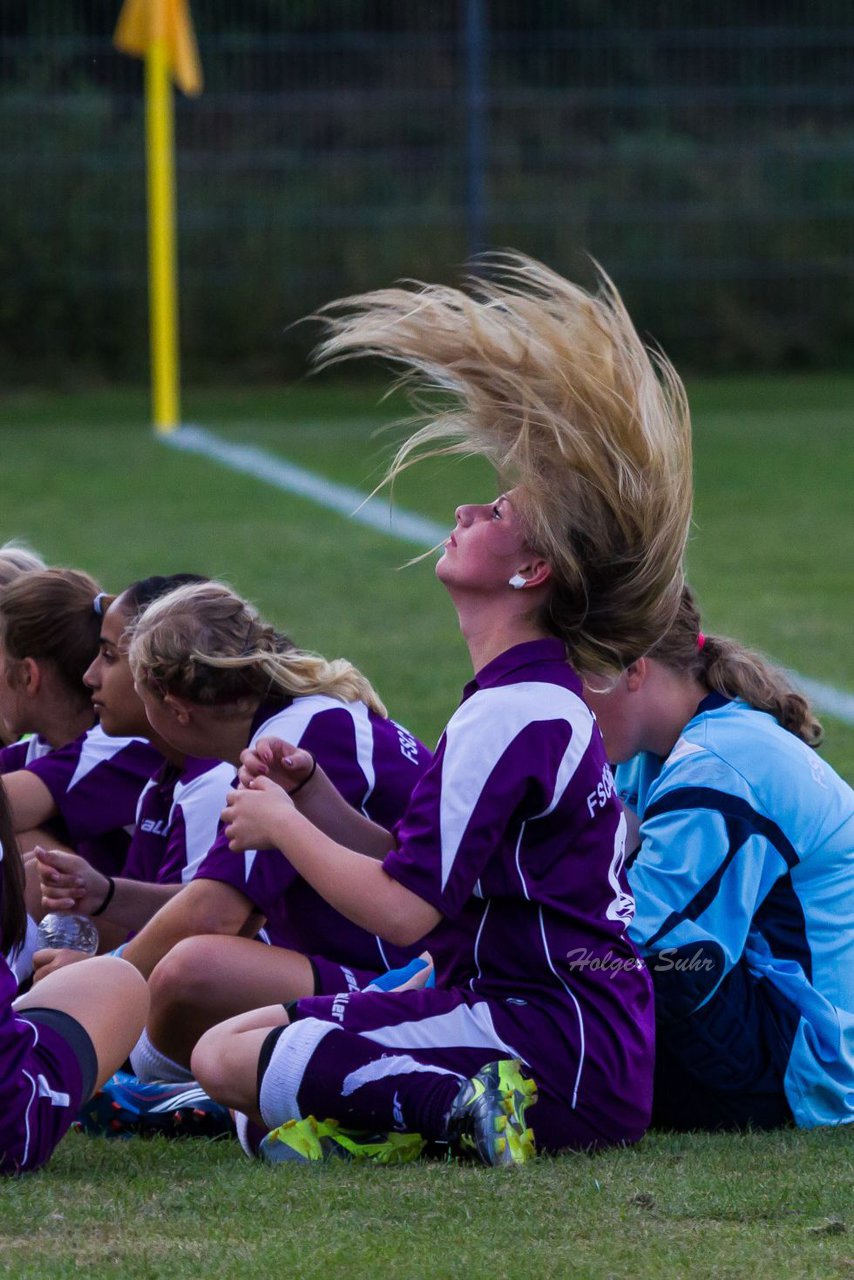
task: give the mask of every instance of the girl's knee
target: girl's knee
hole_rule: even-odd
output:
[[[218,969],[217,938],[194,937],[181,940],[158,962],[149,979],[152,1003],[158,1006],[188,1002],[194,1005],[200,1003],[212,982],[218,981]]]
[[[227,1106],[252,1114],[256,1112],[257,1104],[259,1061],[263,1046],[275,1025],[247,1025],[252,1015],[245,1015],[219,1024],[203,1034],[196,1045],[191,1058],[191,1071],[202,1086],[213,1098]]]
[[[223,1100],[223,1095],[228,1092],[232,1075],[231,1060],[235,1037],[234,1033],[227,1030],[223,1024],[219,1024],[204,1033],[197,1042],[191,1056],[190,1069],[194,1078],[198,1081],[208,1094],[218,1100]]]

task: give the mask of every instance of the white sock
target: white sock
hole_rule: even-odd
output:
[[[271,1130],[290,1120],[302,1118],[297,1102],[297,1095],[306,1068],[318,1045],[327,1034],[341,1029],[335,1024],[308,1017],[287,1026],[277,1041],[260,1085],[259,1094],[259,1110],[264,1123]]]
[[[147,1029],[144,1029],[136,1045],[131,1052],[130,1061],[135,1075],[143,1082],[162,1081],[181,1083],[192,1081],[193,1077],[189,1069],[179,1064],[160,1051],[150,1040]]]
[[[251,1158],[257,1158],[259,1153],[256,1148],[250,1140],[249,1131],[250,1122],[245,1113],[236,1110],[232,1113],[235,1124],[236,1134],[241,1147],[245,1154]]]

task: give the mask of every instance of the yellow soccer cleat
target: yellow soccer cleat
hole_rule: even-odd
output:
[[[485,1164],[504,1165],[523,1163],[535,1157],[536,1151],[533,1131],[525,1124],[525,1112],[538,1099],[535,1081],[524,1075],[519,1060],[498,1060],[489,1064],[463,1085],[450,1110],[448,1124],[448,1138],[451,1145],[462,1152],[474,1151]]]
[[[418,1159],[425,1147],[425,1140],[418,1134],[392,1131],[385,1133],[372,1133],[344,1129],[333,1119],[320,1121],[311,1116],[299,1120],[289,1121],[268,1133],[261,1143],[258,1152],[259,1156],[270,1163],[294,1161],[303,1163],[339,1159],[387,1164],[407,1163]]]

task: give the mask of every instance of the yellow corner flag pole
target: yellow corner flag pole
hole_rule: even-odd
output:
[[[180,423],[180,388],[177,291],[176,210],[175,183],[173,78],[184,92],[193,96],[202,90],[202,76],[187,0],[125,0],[113,40],[120,50],[145,59],[146,137],[148,212],[150,335],[154,429],[161,434],[172,432]]]

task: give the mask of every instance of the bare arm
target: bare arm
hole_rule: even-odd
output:
[[[48,787],[33,773],[25,768],[5,775],[3,781],[9,803],[14,828],[16,832],[24,832],[42,825],[57,813],[56,805]]]
[[[76,911],[90,916],[102,906],[109,893],[109,878],[78,855],[59,850],[37,848],[35,852],[41,888],[41,905],[45,911]],[[99,929],[104,921],[126,932],[141,929],[161,907],[182,888],[181,884],[153,884],[117,877],[110,900],[99,919]]]
[[[256,914],[249,899],[231,886],[214,880],[197,879],[185,886],[166,903],[125,947],[122,953],[147,978],[157,963],[182,939],[201,934],[217,934],[238,935],[249,929],[254,934],[264,919]]]
[[[234,851],[260,847],[276,847],[283,851],[298,873],[333,907],[356,924],[396,945],[406,946],[427,934],[442,918],[434,907],[389,876],[375,858],[339,844],[311,823],[304,814],[299,812],[283,789],[268,778],[258,777],[249,787],[230,792],[223,817],[230,846]]]
[[[336,842],[349,849],[381,860],[395,844],[388,831],[354,809],[340,794],[310,752],[293,746],[279,739],[270,737],[259,740],[255,746],[241,753],[241,767],[238,775],[241,785],[247,787],[256,777],[266,777],[286,791],[299,811],[319,830]]]

